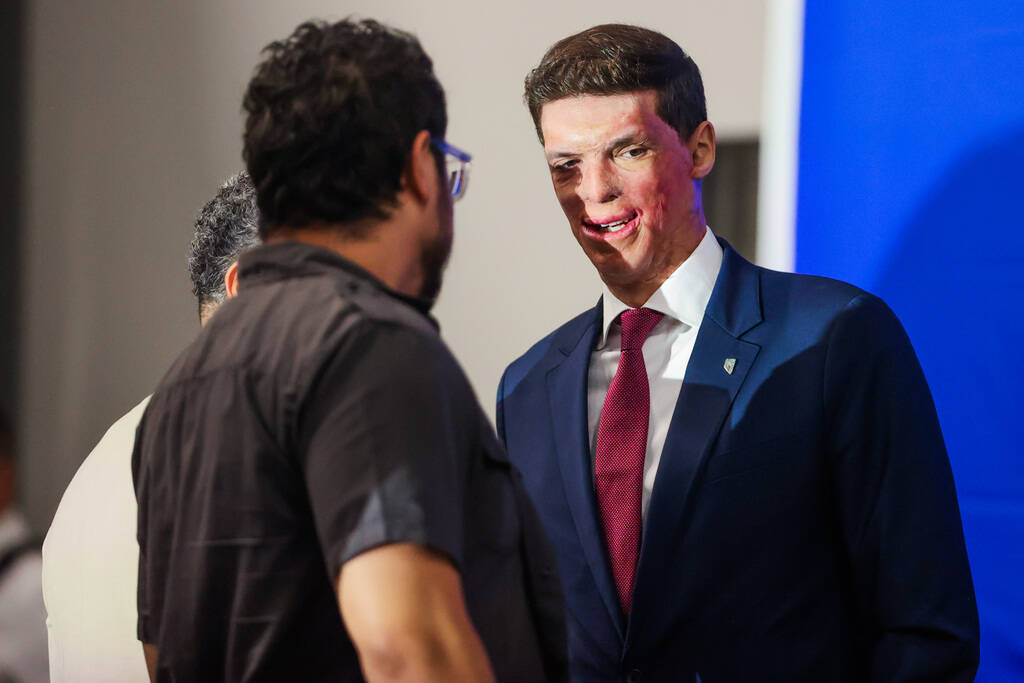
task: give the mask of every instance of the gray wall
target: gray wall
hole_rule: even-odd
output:
[[[598,22],[626,21],[656,28],[676,39],[703,68],[711,117],[722,137],[750,138],[759,130],[764,6],[749,0],[637,4],[626,11],[620,1],[560,2],[529,0],[513,3],[379,1],[353,3],[183,0],[173,3],[112,0],[85,2],[38,0],[28,7],[26,42],[24,232],[21,247],[22,285],[20,422],[23,458],[22,498],[34,524],[45,530],[60,494],[84,456],[110,423],[150,391],[162,372],[196,331],[197,322],[184,265],[193,217],[223,179],[240,168],[240,98],[260,48],[308,17],[372,16],[419,34],[449,95],[449,140],[475,154],[471,190],[456,209],[456,247],[437,312],[444,336],[464,364],[483,404],[490,412],[498,376],[505,364],[547,331],[597,300],[599,282],[566,226],[551,191],[540,150],[520,98],[522,78],[552,41]]]

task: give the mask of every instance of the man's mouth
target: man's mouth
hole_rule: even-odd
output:
[[[617,216],[603,217],[599,221],[595,221],[585,218],[582,221],[585,231],[604,236],[611,236],[623,231],[634,226],[638,215],[637,211],[632,211]]]

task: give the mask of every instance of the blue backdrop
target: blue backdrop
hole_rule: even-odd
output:
[[[982,663],[978,681],[1024,681],[1024,350],[1024,39],[1024,2],[984,0],[908,4],[900,0],[806,0],[797,205],[796,270],[847,280],[883,297],[901,318],[918,352],[936,402],[956,479],[981,620]]]

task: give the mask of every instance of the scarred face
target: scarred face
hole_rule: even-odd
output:
[[[652,293],[690,254],[704,235],[705,226],[699,192],[694,182],[708,173],[714,161],[714,130],[706,121],[685,141],[656,114],[657,96],[653,90],[619,95],[567,97],[543,105],[540,120],[545,152],[556,194],[573,233],[603,279],[613,291]]]

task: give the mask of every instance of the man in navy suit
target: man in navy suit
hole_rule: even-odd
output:
[[[715,161],[716,138],[706,114],[700,71],[678,45],[659,33],[631,26],[605,24],[558,41],[526,79],[526,98],[547,158],[555,192],[575,236],[605,283],[600,303],[552,332],[507,368],[498,391],[497,421],[500,432],[554,543],[567,600],[572,674],[577,681],[787,681],[970,681],[978,664],[978,620],[953,479],[930,393],[913,350],[898,320],[880,299],[839,281],[768,271],[748,263],[706,226],[700,185]]]

